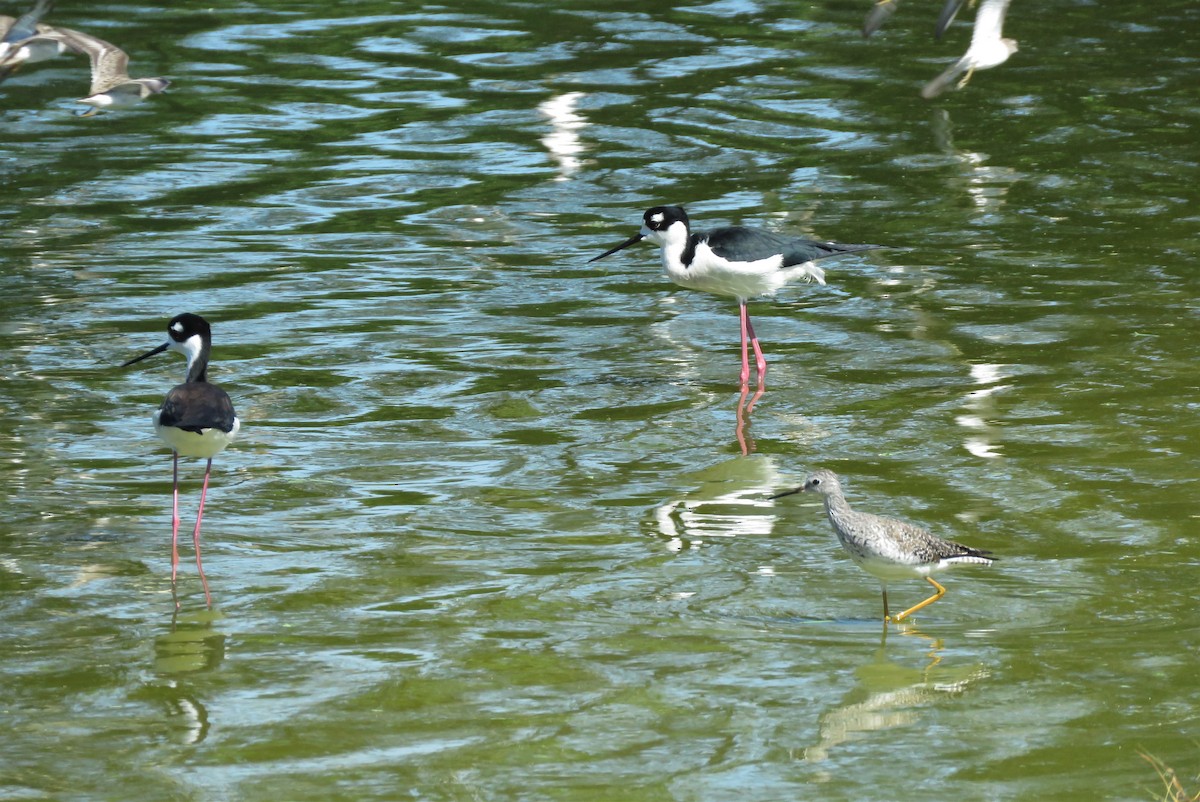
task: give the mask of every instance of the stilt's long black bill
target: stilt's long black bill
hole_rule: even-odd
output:
[[[804,486],[801,486],[794,489],[783,492],[775,495],[769,496],[769,500],[772,500],[800,493],[804,491]]]
[[[643,239],[643,235],[639,233],[628,240],[612,248],[599,256],[589,260],[588,263],[595,262],[634,244]]]
[[[132,359],[122,364],[121,367],[123,368],[143,360],[149,357],[167,350],[169,346],[169,343],[163,343],[163,344],[138,357]]]

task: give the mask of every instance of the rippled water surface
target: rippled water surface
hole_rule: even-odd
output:
[[[130,52],[132,74],[170,76],[170,91],[128,111],[76,118],[87,63],[67,56],[27,68],[0,86],[0,434],[1,798],[180,799],[1147,799],[1162,791],[1143,749],[1190,778],[1200,769],[1197,483],[1200,56],[1194,3],[1016,2],[1005,31],[1022,44],[1008,64],[931,103],[918,90],[967,48],[971,12],[939,43],[931,35],[939,4],[910,2],[870,41],[857,34],[869,2],[562,3],[279,3],[59,5],[52,20],[114,41]],[[795,286],[751,306],[771,366],[768,388],[749,417],[739,416],[736,304],[669,285],[649,244],[586,263],[637,230],[644,208],[684,203],[699,227],[741,222],[816,238],[891,246],[825,263],[829,284]],[[166,321],[181,310],[203,313],[215,326],[213,378],[230,391],[244,424],[239,442],[216,459],[205,517],[205,564],[217,606],[209,613],[187,548],[175,617],[169,576],[170,456],[150,430],[150,414],[184,369],[176,356],[116,367],[162,341]],[[768,500],[819,465],[839,471],[857,508],[910,519],[1002,557],[995,566],[946,576],[947,596],[908,625],[882,632],[878,584],[843,556],[819,508],[805,496]],[[196,510],[203,463],[183,462],[185,528]],[[923,599],[923,582],[891,586],[894,607]]]

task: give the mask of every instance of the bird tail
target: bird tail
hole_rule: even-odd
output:
[[[824,258],[863,251],[886,248],[890,246],[870,244],[851,244],[832,242],[821,242],[814,244],[818,245],[822,252],[814,258]]]
[[[952,544],[959,549],[960,553],[944,559],[946,563],[989,565],[999,559],[993,556],[992,552],[987,550],[974,548],[958,543]]]
[[[826,283],[825,278],[825,271],[810,261],[809,262],[801,266],[803,270],[802,278],[807,281],[814,281],[819,284],[823,285]]]

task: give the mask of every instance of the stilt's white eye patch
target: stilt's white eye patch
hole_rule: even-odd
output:
[[[177,322],[172,324],[170,328],[177,333],[183,333],[184,329],[182,323]]]
[[[651,222],[661,224],[665,218],[664,214],[660,212],[653,215],[650,217]]]

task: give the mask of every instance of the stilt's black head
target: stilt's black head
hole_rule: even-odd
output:
[[[684,208],[676,206],[657,206],[646,211],[643,216],[643,227],[640,232],[624,242],[610,249],[601,255],[589,260],[589,263],[597,261],[630,246],[655,233],[664,231],[677,222],[682,221],[687,227],[688,218]]]

